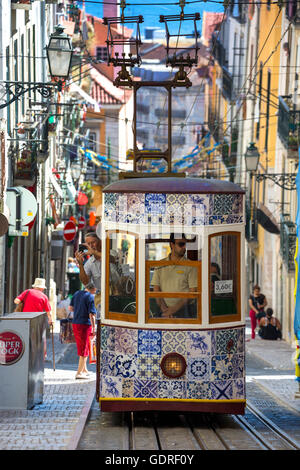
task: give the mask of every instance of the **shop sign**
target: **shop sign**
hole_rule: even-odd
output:
[[[19,361],[23,355],[25,346],[24,342],[20,336],[16,333],[12,331],[5,331],[0,333],[0,365],[11,365]]]

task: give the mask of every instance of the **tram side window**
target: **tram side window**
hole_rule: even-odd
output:
[[[108,308],[109,312],[136,315],[136,237],[128,233],[118,232],[116,233],[110,233],[108,242],[109,246],[109,250],[107,252],[107,257],[110,259],[107,261],[108,271]]]
[[[210,300],[210,316],[215,317],[228,316],[240,314],[240,248],[240,237],[239,233],[225,233],[227,234],[214,235],[210,237],[210,262],[209,266]]]
[[[200,297],[200,273],[201,265],[197,258],[201,258],[201,249],[199,249],[198,240],[195,236],[191,237],[184,234],[171,234],[156,239],[153,236],[146,241],[146,307],[148,320],[161,319],[157,321],[166,321],[172,322],[173,318],[186,320],[198,318],[201,306]]]

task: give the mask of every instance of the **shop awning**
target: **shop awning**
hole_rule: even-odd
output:
[[[280,229],[274,217],[270,211],[266,206],[261,203],[257,206],[256,212],[257,220],[260,225],[267,231],[270,233],[275,234],[280,234]]]

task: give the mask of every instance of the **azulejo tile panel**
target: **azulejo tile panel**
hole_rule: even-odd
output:
[[[188,356],[197,357],[200,355],[211,355],[211,336],[212,332],[208,331],[188,331],[187,334],[187,352]]]
[[[200,382],[209,380],[210,376],[210,358],[204,356],[202,357],[192,357],[188,358],[187,373],[187,377],[188,381],[198,381]]]
[[[177,380],[169,381],[163,380],[159,382],[158,383],[158,398],[163,398],[170,399],[174,398],[177,399],[181,399],[186,398],[186,383],[182,381]]]
[[[162,334],[162,354],[167,354],[172,352],[176,352],[185,356],[187,352],[186,345],[186,332],[182,331],[163,331]]]
[[[142,193],[104,193],[104,220],[108,221],[138,224],[138,223],[165,224],[210,225],[214,225],[240,223],[244,223],[243,208],[243,194],[230,194],[226,195],[214,194],[186,194]]]
[[[161,355],[161,350],[162,332],[157,330],[139,330],[138,335],[138,354],[145,354],[152,355],[150,354]]]
[[[145,329],[101,326],[101,355],[100,359],[101,381],[101,397],[180,399],[221,399],[245,399],[244,327],[213,330],[169,330]],[[166,353],[176,352],[184,357],[187,365],[184,375],[175,379],[164,376],[160,366],[162,359]]]
[[[118,352],[128,354],[137,354],[138,333],[138,329],[115,328],[115,350]]]

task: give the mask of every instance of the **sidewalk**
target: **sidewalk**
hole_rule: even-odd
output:
[[[35,406],[33,410],[0,410],[0,450],[75,450],[80,436],[88,415],[89,408],[95,393],[95,373],[91,373],[90,379],[75,380],[76,366],[61,364],[64,354],[71,345],[61,344],[59,340],[59,321],[56,321],[54,332],[55,364],[55,372],[53,369],[52,356],[52,337],[47,338],[47,354],[44,371],[44,392],[43,403]]]
[[[44,398],[42,404],[35,406],[33,410],[0,410],[0,450],[75,450],[87,418],[90,406],[94,398],[96,377],[94,372],[89,379],[83,381],[75,380],[76,365],[72,363],[66,363],[65,354],[72,345],[61,344],[59,340],[59,322],[57,320],[54,331],[54,341],[56,370],[53,372],[52,355],[52,337],[47,338],[47,354],[44,372]],[[246,353],[264,360],[266,369],[277,369],[281,375],[263,375],[247,376],[247,382],[253,381],[262,388],[300,412],[300,399],[295,399],[295,393],[298,389],[298,385],[295,379],[293,357],[296,349],[284,341],[270,341],[262,340],[257,336],[256,340],[246,342]],[[251,329],[246,321],[246,339],[250,338]]]
[[[257,334],[255,340],[251,340],[251,336],[250,319],[246,319],[246,341],[246,354],[253,355],[266,363],[266,369],[275,369],[280,371],[280,375],[261,375],[253,377],[247,376],[247,382],[252,380],[265,390],[300,413],[300,398],[295,398],[295,393],[299,391],[299,386],[295,379],[295,366],[294,359],[296,352],[296,345],[291,345],[283,340],[272,341],[261,339]],[[282,373],[286,370],[286,374]]]

